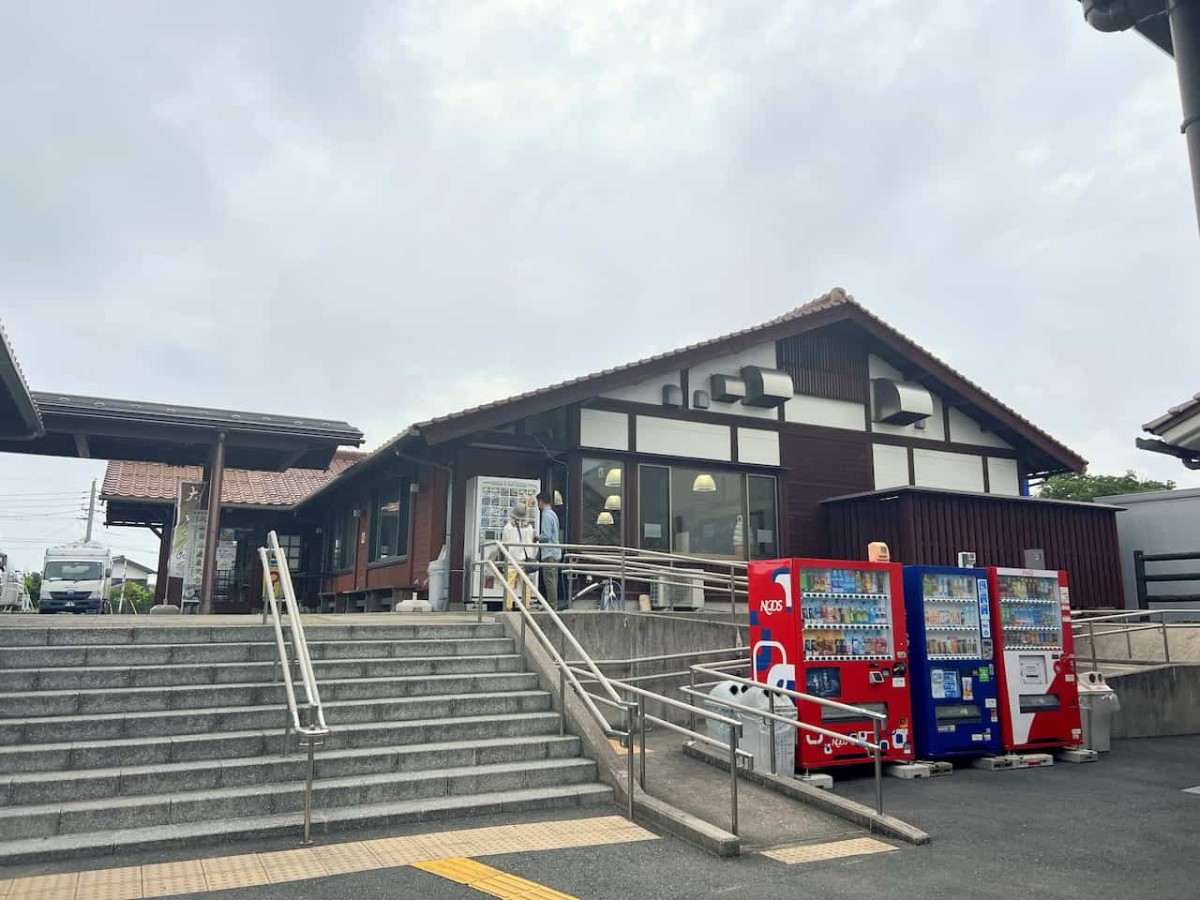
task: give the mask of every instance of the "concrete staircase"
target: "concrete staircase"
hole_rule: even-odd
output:
[[[268,835],[299,834],[306,764],[293,736],[290,755],[284,753],[285,694],[276,674],[273,634],[265,626],[191,624],[194,620],[129,626],[112,620],[87,626],[0,627],[0,864]],[[559,717],[499,624],[386,624],[306,625],[310,650],[332,735],[316,754],[313,832],[523,809],[543,809],[612,802],[612,789],[598,783],[595,764],[581,757],[578,738],[559,735]]]

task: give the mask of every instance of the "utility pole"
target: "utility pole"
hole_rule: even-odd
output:
[[[92,538],[93,526],[93,522],[95,511],[96,498],[97,480],[93,479],[91,486],[85,536],[85,542],[90,543]]]

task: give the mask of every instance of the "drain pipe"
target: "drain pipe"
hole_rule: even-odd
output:
[[[1181,130],[1187,141],[1196,210],[1200,218],[1200,0],[1082,0],[1085,21],[1101,32],[1115,32],[1127,30],[1159,16],[1168,16],[1172,47],[1180,89],[1183,117]]]

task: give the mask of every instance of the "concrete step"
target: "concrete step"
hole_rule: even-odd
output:
[[[236,705],[249,706],[286,704],[285,686],[280,684],[229,684],[143,688],[113,688],[67,691],[34,691],[19,693],[0,693],[0,713],[5,719],[167,710],[199,709]],[[480,674],[334,679],[318,683],[323,704],[339,700],[395,698],[480,692],[497,693],[534,689],[538,684],[537,675],[513,672]]]
[[[300,816],[289,813],[220,821],[114,830],[108,829],[43,838],[26,838],[0,844],[0,866],[37,862],[183,846],[194,847],[222,843],[296,835],[300,834]],[[331,809],[313,809],[313,830],[315,834],[343,833],[349,829],[374,827],[459,818],[467,819],[494,813],[559,809],[612,804],[613,789],[595,782],[507,791],[491,790],[468,796],[450,796]]]
[[[122,713],[29,717],[0,720],[0,745],[52,743],[208,733],[213,732],[282,729],[287,720],[287,706],[282,703],[276,705],[244,706]],[[550,695],[544,691],[528,690],[493,694],[485,693],[403,698],[380,698],[323,702],[326,720],[331,726],[367,722],[396,722],[416,719],[543,711],[550,708]]]
[[[0,746],[0,785],[4,775],[38,772],[63,772],[138,765],[159,766],[177,762],[195,765],[205,761],[217,761],[283,753],[285,741],[281,725],[271,730],[235,731],[222,733]],[[326,749],[397,747],[438,742],[481,741],[486,739],[549,735],[558,731],[559,714],[548,712],[497,714],[467,717],[422,719],[392,723],[362,723],[341,725],[327,738]],[[286,743],[294,749],[295,738]]]
[[[222,760],[206,759],[174,763],[17,774],[0,777],[0,808],[39,805],[111,798],[188,792],[304,780],[308,771],[305,754],[294,752],[289,755],[269,755]],[[337,749],[318,749],[315,755],[315,776],[319,781],[350,777],[578,757],[580,746],[578,738],[554,734],[523,737],[493,738],[411,745]]]
[[[0,691],[15,693],[20,691],[199,686],[210,684],[268,684],[277,681],[277,664],[273,661],[224,664],[173,664],[154,666],[110,666],[106,667],[9,669],[0,674]],[[474,674],[520,671],[521,657],[510,655],[417,657],[313,661],[319,684],[334,679],[394,677],[425,675]]]
[[[152,627],[141,625],[89,623],[88,626],[0,627],[0,647],[43,647],[95,645],[180,644],[213,643],[275,643],[273,626],[254,624],[216,626],[200,625],[176,625]],[[305,634],[310,644],[317,641],[378,640],[408,640],[418,638],[441,640],[472,638],[498,638],[504,635],[503,625],[493,623],[418,623],[372,625],[325,625],[305,624]],[[284,635],[290,634],[285,618]]]
[[[164,794],[0,808],[0,842],[115,829],[141,828],[204,821],[227,821],[263,815],[299,812],[303,808],[304,782],[296,781]],[[494,791],[519,791],[596,781],[596,766],[591,760],[572,758],[469,766],[421,771],[324,779],[314,784],[313,807],[327,809],[479,794]]]
[[[0,669],[139,666],[159,666],[177,664],[216,664],[276,661],[278,655],[274,643],[214,642],[210,643],[173,643],[110,645],[105,644],[43,647],[30,646],[0,647]],[[357,659],[385,659],[442,656],[512,655],[515,651],[515,641],[508,638],[466,638],[450,640],[426,639],[380,640],[315,641],[309,637],[310,656],[314,660]]]

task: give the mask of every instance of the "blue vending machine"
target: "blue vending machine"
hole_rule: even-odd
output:
[[[997,675],[986,569],[904,566],[904,587],[909,646],[914,729],[913,737],[917,759],[942,760],[1001,753]]]

